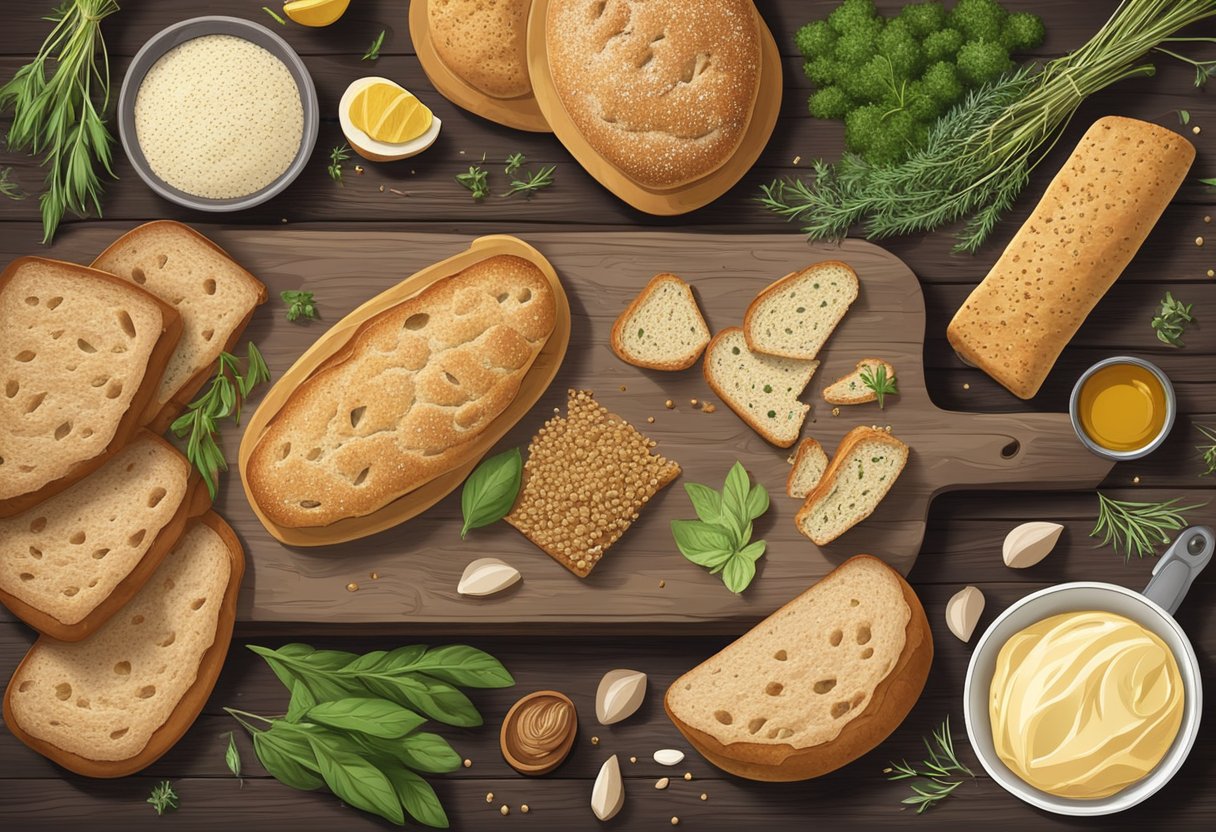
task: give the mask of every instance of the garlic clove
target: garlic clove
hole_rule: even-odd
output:
[[[973,586],[967,586],[951,597],[947,603],[945,617],[948,628],[956,637],[965,642],[969,640],[975,629],[985,605],[985,599],[981,591]]]
[[[1003,558],[1006,565],[1012,568],[1026,568],[1037,564],[1053,550],[1064,528],[1061,524],[1041,521],[1022,523],[1009,532],[1004,541],[1003,548]]]
[[[645,696],[647,684],[647,677],[645,673],[627,669],[611,670],[603,676],[597,689],[596,702],[596,711],[599,722],[605,726],[622,721],[635,713],[641,705]]]
[[[623,806],[625,796],[618,758],[614,755],[603,763],[594,783],[591,798],[591,808],[596,817],[602,821],[610,820],[620,811]]]
[[[486,596],[502,591],[520,580],[521,576],[518,570],[497,558],[481,558],[470,563],[465,569],[457,588],[459,594],[467,596]]]
[[[684,760],[685,754],[677,749],[662,749],[657,751],[653,754],[653,758],[656,763],[666,766],[673,766],[677,765]]]

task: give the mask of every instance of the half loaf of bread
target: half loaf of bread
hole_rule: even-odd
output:
[[[143,224],[119,238],[97,257],[91,266],[136,284],[177,309],[183,321],[183,333],[143,419],[154,432],[163,432],[215,372],[215,365],[220,353],[233,347],[257,306],[267,300],[266,286],[229,257],[224,250],[188,226],[174,221],[162,220]]]
[[[26,256],[11,263],[0,278],[0,517],[12,516],[28,509],[94,471],[122,447],[144,422],[146,410],[181,334],[182,320],[173,308],[137,286],[100,271],[58,261]]]
[[[21,514],[0,520],[0,602],[35,629],[62,641],[79,641],[105,623],[146,582],[181,535],[189,517],[202,513],[209,503],[187,459],[163,438],[144,430],[93,474]]]
[[[190,526],[153,576],[122,610],[86,639],[69,644],[41,636],[18,666],[5,692],[3,717],[10,731],[32,749],[73,772],[92,777],[119,777],[139,771],[155,761],[175,744],[198,716],[216,681],[229,646],[244,563],[243,551],[234,533],[217,515],[209,512]]]
[[[666,712],[678,729],[708,761],[727,772],[753,780],[792,781],[818,777],[851,762],[877,746],[903,721],[922,691],[934,655],[931,632],[922,607],[914,591],[899,574],[875,557],[857,554],[731,644],[678,679],[668,689],[664,702]]]
[[[342,519],[367,515],[468,460],[467,447],[511,404],[534,361],[554,329],[557,317],[556,295],[541,269],[515,255],[494,255],[440,281],[362,324],[343,348],[294,389],[254,447],[244,470],[250,497],[273,523],[289,527],[320,527]]]
[[[614,353],[625,362],[644,368],[671,371],[685,369],[693,365],[701,355],[710,339],[710,333],[690,286],[676,275],[663,273],[655,276],[617,319],[612,329],[610,345]]]

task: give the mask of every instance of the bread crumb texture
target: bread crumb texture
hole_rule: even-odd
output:
[[[842,440],[833,461],[796,516],[796,523],[800,531],[818,545],[826,545],[866,518],[870,516],[892,487],[906,464],[909,454],[908,446],[886,431],[862,426],[852,429]]]
[[[817,440],[809,437],[801,440],[787,482],[787,495],[799,499],[805,499],[817,485],[827,468],[829,461],[826,453]]]
[[[864,711],[879,684],[890,674],[904,649],[911,612],[898,579],[881,561],[860,557],[836,570],[710,659],[675,681],[667,694],[668,707],[679,720],[724,744],[747,743],[803,749],[828,743]]]
[[[528,13],[533,0],[427,0],[427,17],[432,45],[440,59],[449,70],[467,83],[490,97],[505,99],[528,95],[532,89],[527,66],[526,42]]]
[[[852,268],[840,262],[830,261],[816,264],[778,280],[761,292],[749,307],[745,316],[744,328],[749,346],[755,351],[778,356],[808,360],[816,357],[859,293],[859,280]]]
[[[506,520],[567,569],[586,578],[654,496],[680,474],[680,465],[652,452],[656,443],[596,402],[589,391],[570,390],[566,417],[551,417],[531,440],[518,501]]]
[[[229,551],[219,534],[202,523],[194,523],[141,591],[99,630],[81,642],[68,643],[39,639],[11,682],[11,707],[14,718],[24,732],[70,753],[96,761],[120,761],[136,756],[169,718],[196,678],[201,660],[214,641],[219,613],[231,571]]]
[[[672,188],[708,175],[728,160],[740,144],[751,118],[758,89],[761,62],[759,23],[751,0],[650,0],[550,0],[546,22],[546,42],[550,72],[561,103],[581,135],[598,154],[641,186]]]
[[[259,507],[273,522],[292,527],[327,525],[340,519],[367,515],[460,463],[466,448],[515,399],[522,381],[556,324],[556,299],[546,277],[535,265],[517,256],[499,255],[478,262],[369,320],[360,327],[350,343],[295,389],[254,448],[246,469],[250,490]]]
[[[30,493],[65,476],[75,465],[95,457],[107,448],[144,379],[150,357],[161,336],[164,322],[161,307],[145,293],[56,262],[32,258],[19,262],[0,292],[0,500]]]
[[[142,559],[163,527],[173,518],[186,494],[190,468],[186,459],[166,443],[144,433],[88,477],[24,513],[0,521],[0,589],[67,625],[78,623],[99,606]]]
[[[684,369],[695,363],[710,340],[710,333],[689,285],[675,275],[661,274],[652,279],[635,300],[618,319],[614,326],[611,343],[614,351],[622,360],[640,367],[670,370]]]

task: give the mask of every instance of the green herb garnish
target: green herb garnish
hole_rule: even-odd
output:
[[[684,486],[699,520],[672,520],[671,528],[677,547],[686,558],[696,564],[710,569],[711,574],[721,573],[726,587],[736,594],[743,592],[754,578],[758,559],[764,554],[766,544],[764,540],[751,541],[754,521],[769,509],[769,495],[762,484],[752,485],[745,468],[737,461],[726,477],[721,493],[706,485],[685,482]]]
[[[228,466],[222,450],[216,441],[220,421],[230,416],[239,426],[241,405],[254,387],[271,379],[269,370],[255,344],[249,341],[245,372],[241,373],[240,360],[230,353],[222,352],[218,359],[216,373],[207,391],[188,405],[186,411],[171,423],[171,429],[178,438],[188,437],[186,454],[191,463],[198,469],[212,499],[216,497],[219,472],[226,470]]]
[[[511,175],[521,167],[525,161],[525,157],[523,153],[517,152],[511,154],[506,158],[504,172],[507,175]]]
[[[179,799],[170,782],[166,780],[155,786],[146,802],[152,805],[158,816],[162,815],[167,811],[176,810],[179,806]]]
[[[345,144],[331,148],[330,157],[330,161],[327,167],[328,173],[331,179],[344,187],[342,163],[350,159],[350,149],[349,144]]]
[[[508,191],[501,196],[506,198],[518,193],[525,193],[529,195],[552,185],[554,181],[555,166],[542,167],[539,171],[525,173],[523,179],[511,179]]]
[[[1196,446],[1196,449],[1201,453],[1206,469],[1200,476],[1208,476],[1216,473],[1216,432],[1206,426],[1196,425],[1197,428],[1206,440],[1208,440],[1208,444]]]
[[[1185,304],[1173,298],[1172,293],[1168,291],[1160,302],[1160,311],[1152,318],[1151,325],[1159,341],[1173,347],[1184,347],[1181,338],[1187,326],[1195,320],[1191,312],[1193,304]]]
[[[0,196],[14,200],[19,200],[24,199],[25,195],[20,189],[16,182],[11,180],[12,171],[11,167],[0,168]]]
[[[470,191],[474,200],[481,200],[489,195],[488,174],[480,165],[471,165],[466,173],[462,173],[455,176],[456,181]]]
[[[229,731],[228,736],[228,742],[225,754],[225,762],[227,767],[235,777],[241,778],[241,759],[239,750],[235,742],[234,733]]]
[[[1198,61],[1159,46],[1154,50],[1192,66],[1195,71],[1194,85],[1198,88],[1204,88],[1208,80],[1216,74],[1216,61]],[[1194,38],[1170,38],[1167,42],[1193,41],[1210,43],[1215,41],[1211,38],[1196,37]]]
[[[888,377],[885,364],[880,363],[875,365],[864,365],[860,371],[860,378],[863,384],[876,395],[876,399],[881,409],[885,409],[885,395],[898,395],[897,383],[894,375]]]
[[[263,6],[262,9],[264,11],[281,25],[286,25],[286,20],[267,6]]]
[[[1185,126],[1189,124],[1191,119],[1191,116],[1188,110],[1182,109],[1177,111],[1179,120],[1182,125]]]
[[[372,42],[360,60],[369,61],[376,61],[380,56],[380,51],[386,36],[386,30],[381,30]]]
[[[1134,552],[1139,558],[1156,555],[1156,546],[1170,543],[1172,532],[1180,530],[1186,526],[1186,513],[1204,506],[1206,503],[1182,506],[1178,505],[1181,498],[1160,502],[1141,502],[1113,500],[1098,492],[1099,505],[1097,522],[1089,537],[1104,536],[1100,545],[1112,545],[1117,554],[1121,550],[1126,562]]]
[[[319,319],[314,299],[314,292],[294,290],[284,290],[280,294],[282,300],[289,305],[287,310],[286,317],[289,322],[294,322],[302,317],[311,320]]]
[[[111,163],[112,138],[104,117],[110,98],[110,76],[107,50],[101,32],[101,21],[120,9],[115,0],[67,0],[46,18],[55,24],[32,61],[24,65],[0,89],[0,113],[12,109],[12,119],[7,136],[8,148],[40,155],[42,165],[47,169],[46,190],[39,199],[44,232],[43,243],[50,243],[66,210],[83,216],[92,207],[100,217],[101,169],[113,178]]]
[[[918,815],[950,795],[964,781],[960,779],[963,775],[974,778],[974,773],[957,758],[951,734],[948,716],[939,729],[932,733],[932,744],[927,738],[923,740],[927,753],[926,759],[912,765],[903,759],[898,763],[893,762],[882,772],[892,781],[909,779],[914,781],[911,785],[913,794],[900,801],[906,805],[915,806]]]
[[[515,448],[482,461],[467,479],[462,490],[461,503],[464,521],[461,531],[462,540],[469,530],[482,527],[499,521],[511,511],[521,486],[522,474],[522,458],[519,449]]]

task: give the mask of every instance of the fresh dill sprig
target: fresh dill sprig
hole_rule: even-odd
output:
[[[506,193],[502,194],[503,199],[519,193],[525,193],[529,195],[552,185],[554,181],[555,166],[550,165],[534,172],[528,172],[523,175],[524,179],[512,179]]]
[[[263,6],[262,9],[264,11],[281,25],[285,26],[287,22],[286,20],[267,6]]]
[[[25,194],[20,189],[16,182],[12,181],[12,167],[0,168],[0,196],[14,200],[20,200],[25,198]]]
[[[349,144],[344,144],[333,148],[330,153],[330,161],[327,168],[330,178],[341,186],[344,186],[342,163],[350,159],[350,149]]]
[[[523,153],[517,152],[511,154],[506,158],[504,172],[507,175],[511,175],[521,167],[525,161],[525,157]]]
[[[1138,557],[1155,556],[1157,546],[1170,543],[1171,533],[1186,527],[1186,513],[1202,507],[1207,504],[1179,505],[1181,498],[1158,502],[1139,502],[1114,500],[1098,492],[1099,505],[1097,522],[1089,536],[1096,537],[1100,534],[1104,536],[1100,545],[1112,545],[1118,554],[1121,548],[1126,563],[1134,552]]]
[[[1208,80],[1216,75],[1216,61],[1197,61],[1168,49],[1158,46],[1155,51],[1190,65],[1195,69],[1195,87],[1200,88],[1205,87]],[[1185,37],[1181,38],[1169,38],[1164,41],[1168,43],[1185,42],[1195,42],[1212,43],[1216,42],[1216,38],[1204,37]]]
[[[918,815],[953,793],[964,781],[960,779],[963,775],[974,778],[974,773],[957,758],[950,730],[949,716],[941,726],[932,733],[932,744],[928,738],[923,740],[926,748],[926,758],[918,763],[909,763],[905,760],[891,763],[884,773],[889,781],[910,780],[913,794],[900,801],[906,805],[915,806]]]
[[[319,320],[313,292],[298,290],[283,290],[280,294],[281,299],[288,304],[286,317],[289,322],[294,322],[302,317],[311,320]]]
[[[179,798],[169,781],[165,780],[153,788],[150,797],[145,801],[153,806],[158,816],[163,815],[166,811],[175,810],[179,807]]]
[[[1175,348],[1184,346],[1181,338],[1187,326],[1195,320],[1191,311],[1194,304],[1185,304],[1173,298],[1172,293],[1168,291],[1160,302],[1160,310],[1157,315],[1152,318],[1151,325],[1159,341]]]
[[[466,173],[462,173],[455,176],[456,181],[470,191],[474,200],[481,200],[489,196],[488,173],[479,165],[471,165]]]
[[[1201,453],[1206,469],[1200,476],[1208,476],[1216,473],[1216,431],[1203,425],[1196,425],[1196,427],[1208,442],[1208,444],[1201,445],[1197,445],[1196,449]]]
[[[875,394],[880,409],[885,409],[885,395],[898,395],[897,383],[894,375],[888,377],[885,364],[879,363],[875,365],[864,365],[860,372],[860,378],[863,384]]]
[[[361,59],[365,61],[376,61],[380,56],[380,51],[386,36],[386,30],[381,30],[364,54]]]

